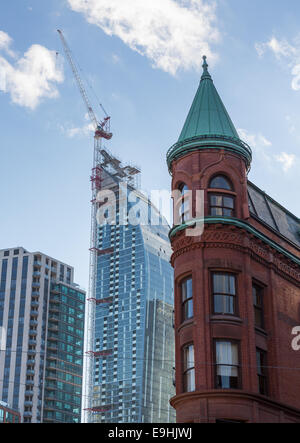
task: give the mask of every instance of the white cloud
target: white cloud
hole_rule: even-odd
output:
[[[97,25],[108,35],[116,35],[133,50],[144,56],[148,57],[152,62],[153,66],[175,75],[178,69],[188,70],[192,68],[200,69],[202,62],[202,55],[207,55],[210,62],[214,62],[217,57],[210,46],[219,41],[220,35],[216,25],[215,1],[206,2],[202,0],[153,0],[149,1],[133,0],[68,0],[71,9],[84,15],[89,23]]]
[[[293,154],[289,154],[285,152],[283,152],[279,155],[276,155],[275,158],[278,162],[282,163],[283,169],[283,170],[286,174],[294,165],[296,161],[296,156]]]
[[[60,83],[64,80],[62,67],[58,62],[55,51],[51,51],[41,45],[35,44],[30,47],[23,57],[18,59],[13,65],[4,57],[0,55],[0,91],[10,94],[12,102],[31,109],[35,109],[40,103],[43,98],[54,98],[58,96],[58,91],[56,87],[56,83]],[[8,36],[6,37],[2,35],[2,49],[7,51],[12,39]]]
[[[72,138],[79,136],[87,136],[91,134],[92,133],[94,133],[95,129],[92,123],[88,123],[83,126],[79,127],[67,127],[60,125],[60,129],[63,133],[67,135],[67,137]]]
[[[295,44],[291,44],[285,39],[279,40],[275,37],[273,37],[265,43],[256,43],[255,47],[259,56],[259,57],[263,57],[266,51],[270,50],[275,56],[278,61],[282,62],[284,60],[291,72],[293,78],[291,84],[292,89],[296,91],[300,90],[300,46],[299,41],[295,40]]]
[[[248,130],[242,129],[238,129],[238,132],[242,140],[249,144],[251,147],[261,149],[259,148],[264,148],[272,146],[272,144],[266,137],[259,133],[257,134],[252,134],[247,131]]]
[[[265,164],[272,167],[277,162],[281,163],[283,171],[286,173],[299,161],[295,155],[284,152],[282,152],[279,154],[274,154],[267,149],[273,145],[266,137],[259,133],[257,134],[253,134],[248,131],[244,129],[238,129],[238,132],[241,139],[250,145],[258,159],[263,160]],[[286,120],[290,122],[290,116],[286,116]]]
[[[4,50],[6,53],[12,57],[15,57],[15,53],[10,49],[11,43],[12,45],[12,40],[10,36],[6,33],[5,32],[0,30],[0,50]]]

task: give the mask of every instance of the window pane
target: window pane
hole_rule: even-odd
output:
[[[232,190],[232,187],[228,180],[223,176],[217,176],[212,179],[210,184],[210,188],[215,189],[221,189]]]
[[[214,293],[219,293],[235,295],[236,294],[235,287],[235,276],[231,274],[214,273],[213,276],[213,289]]]
[[[233,214],[231,209],[228,209],[224,208],[223,211],[223,216],[228,217],[232,217]]]
[[[193,300],[191,299],[184,303],[183,308],[183,321],[189,319],[191,319],[193,316]]]
[[[226,293],[227,291],[227,286],[226,282],[227,280],[227,276],[223,274],[214,274],[213,277],[213,289],[214,293]]]
[[[264,324],[263,326],[263,318],[262,311],[259,309],[255,308],[255,326],[260,327],[258,328],[263,328]]]
[[[236,367],[230,366],[226,366],[222,365],[217,367],[217,375],[220,376],[229,378],[232,377],[238,377],[238,368]]]
[[[225,207],[233,209],[234,207],[234,202],[233,198],[229,197],[224,197],[224,205]]]
[[[213,207],[212,209],[211,207],[211,212],[209,213],[213,216],[223,216],[223,209],[221,208],[217,208]]]
[[[218,341],[216,344],[216,363],[219,365],[238,365],[238,345],[230,342],[222,341]]]
[[[221,200],[223,200],[222,196],[211,195],[211,205],[214,206],[218,206],[222,207],[223,205],[223,201]]]
[[[182,301],[184,301],[190,298],[192,298],[193,294],[192,293],[192,280],[191,278],[189,279],[184,281],[181,286],[182,294]]]
[[[185,391],[187,392],[191,392],[195,391],[195,373],[194,369],[190,369],[185,375]]]
[[[225,305],[224,309],[224,313],[227,314],[232,314],[232,316],[235,312],[234,299],[234,297],[230,296],[224,296],[224,305]]]
[[[214,313],[218,314],[222,314],[223,312],[223,295],[214,295]]]
[[[236,294],[235,285],[235,279],[236,279],[234,275],[229,275],[228,278],[228,289],[230,294],[234,295]]]
[[[194,347],[193,345],[189,345],[184,348],[184,370],[186,370],[194,367]]]

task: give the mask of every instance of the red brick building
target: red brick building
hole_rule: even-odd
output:
[[[177,412],[177,421],[181,423],[202,422],[300,422],[300,352],[292,349],[293,329],[300,325],[300,224],[298,219],[249,181],[247,177],[252,158],[250,147],[241,140],[215,88],[204,57],[204,70],[198,90],[178,142],[168,151],[167,160],[172,179],[172,189],[181,191],[182,197],[179,207],[181,222],[170,231],[173,252],[172,261],[175,273],[176,395],[170,402]],[[189,236],[186,231],[195,215],[195,190],[204,190],[204,233],[200,236]]]

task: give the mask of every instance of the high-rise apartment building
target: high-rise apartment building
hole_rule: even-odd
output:
[[[80,422],[81,410],[84,323],[85,307],[85,292],[75,284],[73,279],[74,269],[70,266],[39,252],[30,253],[24,247],[0,250],[0,396],[0,400],[8,403],[11,407],[20,411],[23,423],[53,422]]]
[[[169,402],[175,392],[173,381],[174,353],[173,304],[173,271],[170,264],[171,249],[168,237],[169,227],[158,211],[137,188],[139,170],[130,166],[124,166],[114,157],[103,150],[101,169],[99,167],[99,177],[102,191],[112,191],[115,198],[115,216],[115,223],[99,224],[97,234],[96,299],[92,301],[96,311],[93,355],[94,363],[94,395],[92,421],[110,423],[175,422],[175,413]],[[138,220],[134,222],[134,213]]]

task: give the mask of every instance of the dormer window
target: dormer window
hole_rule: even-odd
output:
[[[213,216],[228,217],[233,217],[235,214],[235,201],[234,190],[232,184],[225,176],[219,175],[214,177],[210,182],[209,189],[209,200],[210,210],[209,215]]]

